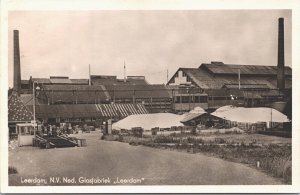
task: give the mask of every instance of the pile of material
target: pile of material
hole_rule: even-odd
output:
[[[183,116],[170,113],[156,113],[154,114],[149,114],[131,115],[117,122],[112,125],[112,128],[116,130],[124,129],[128,129],[128,130],[134,127],[141,127],[145,130],[151,130],[151,128],[159,127],[160,128],[170,128],[173,126],[183,126],[183,124],[179,121],[181,121]]]
[[[235,107],[229,106],[225,106],[218,109],[214,112],[211,114],[213,115],[220,118],[227,120],[246,123],[269,122],[289,122],[289,120],[286,115],[285,115],[278,111],[272,108],[261,107],[255,108]]]

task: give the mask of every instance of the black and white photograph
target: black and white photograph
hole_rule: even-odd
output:
[[[141,186],[196,186],[200,188],[213,185],[220,186],[293,186],[294,170],[292,154],[295,116],[293,118],[293,86],[297,85],[293,79],[295,66],[292,62],[293,9],[143,9],[90,9],[86,10],[8,10],[7,15],[7,85],[4,89],[7,97],[5,109],[7,116],[6,127],[2,127],[7,139],[7,183],[8,187],[83,187],[112,187],[129,186],[133,188]]]

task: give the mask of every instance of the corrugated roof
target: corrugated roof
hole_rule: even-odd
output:
[[[38,118],[85,118],[114,117],[123,118],[129,115],[138,114],[147,114],[148,112],[145,107],[141,104],[76,104],[72,105],[40,105],[36,106],[36,113]]]
[[[143,85],[147,85],[148,83],[145,79],[131,78],[127,78],[127,82],[129,82],[129,84]]]
[[[62,91],[89,91],[102,90],[104,86],[102,85],[95,85],[97,86],[91,85],[69,85],[65,84],[67,85],[44,85],[43,88],[44,90],[48,90],[53,91],[51,90]]]
[[[21,84],[29,84],[29,80],[21,80]]]
[[[105,87],[101,85],[95,86],[91,85],[44,85],[43,87],[43,91],[49,99],[50,103],[73,103],[77,102],[78,104],[81,103],[94,103],[100,101],[105,101],[110,99],[109,93],[107,93]]]
[[[234,75],[226,74],[214,74],[210,72],[205,68],[198,68],[200,69],[194,68],[182,68],[178,69],[181,70],[185,72],[187,76],[191,78],[192,82],[196,84],[198,86],[203,89],[218,89],[222,88],[225,84],[230,84],[234,85],[238,84],[238,74]],[[243,85],[267,85],[269,89],[273,89],[277,88],[277,80],[276,76],[266,76],[254,75],[255,74],[246,76],[241,75],[240,79],[240,83]],[[291,88],[291,78],[286,78],[286,88]],[[221,64],[217,66],[221,67]]]
[[[133,98],[133,96],[136,98],[171,98],[171,97],[166,88],[165,85],[107,85],[105,86],[109,93],[111,97],[120,98]]]
[[[277,75],[277,66],[273,66],[253,65],[241,65],[223,64],[219,64],[214,63],[210,64],[203,64],[198,68],[207,68],[211,73],[216,74],[238,74],[239,69],[240,70],[240,74],[243,75]],[[286,66],[285,67],[285,75],[287,75],[291,76],[292,74],[292,70],[290,67]]]
[[[83,84],[81,85],[87,84],[85,85],[89,84],[89,80],[87,79],[70,79],[72,84]]]
[[[52,84],[72,84],[72,81],[70,79],[64,78],[51,78],[50,81]]]
[[[51,84],[51,83],[50,79],[46,78],[32,78],[32,81],[35,81],[39,83],[40,84]]]

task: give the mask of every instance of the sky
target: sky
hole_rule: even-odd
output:
[[[145,76],[147,81],[152,84],[161,84],[167,82],[167,69],[170,79],[179,67],[196,68],[203,63],[209,63],[213,61],[221,61],[228,64],[261,65],[277,65],[277,59],[278,17],[285,17],[285,59],[286,65],[292,66],[292,15],[291,10],[206,10],[182,11],[178,10],[168,11],[148,11],[144,10],[136,11],[121,11],[117,10],[107,11],[10,11],[8,17],[8,44],[8,72],[9,86],[13,87],[13,30],[19,30],[20,38],[21,68],[21,79],[28,80],[30,76],[40,78],[48,78],[52,76],[68,76],[72,78],[88,78],[89,72],[88,68],[90,63],[92,75],[115,75],[119,78],[124,78],[124,60],[126,65],[126,76]]]

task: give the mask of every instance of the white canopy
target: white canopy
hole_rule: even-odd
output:
[[[146,130],[151,130],[149,129],[157,127],[162,128],[169,128],[172,126],[182,126],[184,125],[180,122],[183,117],[182,115],[178,115],[170,113],[156,113],[154,114],[147,114],[131,115],[117,122],[112,125],[112,128],[117,130],[124,129],[130,129],[134,127],[141,127]]]
[[[285,115],[278,111],[272,108],[261,107],[255,108],[235,107],[229,106],[225,106],[218,109],[214,112],[213,111],[212,115],[228,120],[233,121],[250,123],[263,122],[289,122],[289,120],[286,115]]]

